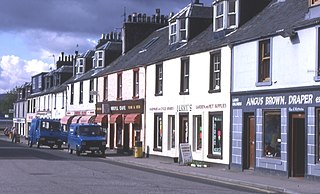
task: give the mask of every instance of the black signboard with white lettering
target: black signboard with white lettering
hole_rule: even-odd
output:
[[[277,108],[286,107],[289,111],[296,112],[304,111],[306,107],[313,106],[320,106],[320,91],[304,91],[306,92],[299,91],[294,92],[275,92],[268,94],[261,94],[253,95],[255,94],[247,95],[232,95],[232,108],[235,109],[240,108],[244,109],[251,110],[258,108]]]
[[[138,99],[140,100],[135,100],[115,101],[111,101],[99,103],[97,103],[96,108],[97,115],[98,114],[121,114],[140,113],[144,113],[144,100],[142,99]]]

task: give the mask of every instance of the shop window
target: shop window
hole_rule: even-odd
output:
[[[265,83],[270,84],[271,82],[271,65],[270,50],[271,52],[270,45],[270,39],[266,40],[264,40],[259,42],[259,54],[258,73],[258,82],[261,83]]]
[[[209,113],[209,143],[208,154],[208,158],[222,159],[223,141],[223,117],[222,113]]]
[[[104,100],[107,101],[108,99],[108,77],[104,77]]]
[[[320,163],[320,108],[317,108],[316,111],[316,150],[317,158],[317,162]]]
[[[169,115],[168,118],[168,149],[170,150],[171,148],[175,148],[175,116],[173,115]]]
[[[219,50],[218,52],[214,52],[210,53],[210,78],[209,89],[209,93],[211,92],[215,92],[220,91],[221,83],[221,53]]]
[[[122,99],[122,73],[118,73],[117,76],[117,99],[120,100]]]
[[[154,151],[162,151],[162,147],[163,133],[163,123],[162,114],[155,114],[154,117]]]
[[[181,72],[180,83],[180,95],[188,95],[189,93],[189,58],[185,58],[181,59],[181,70],[180,74]]]
[[[94,86],[94,80],[92,79],[90,79],[89,88],[89,103],[92,103],[93,101]]]
[[[199,150],[203,149],[202,148],[202,116],[200,115],[195,115],[197,116],[193,116],[193,149],[194,151]]]
[[[70,90],[70,104],[72,105],[74,102],[74,84],[71,84],[70,87],[71,87]]]
[[[161,63],[162,64],[157,64],[156,67],[156,76],[155,76],[156,78],[155,83],[156,81],[155,90],[155,95],[162,95],[163,91],[163,64]]]
[[[135,70],[133,72],[133,98],[138,98],[139,96],[139,69]]]
[[[79,92],[79,104],[82,104],[83,102],[83,82],[80,82],[80,86],[79,89],[80,87]]]
[[[264,156],[269,157],[281,158],[281,112],[279,111],[266,111],[264,112],[263,123],[263,128],[264,148]]]
[[[122,137],[123,139],[122,134],[122,123],[117,123],[116,126],[116,143],[117,147],[122,147]]]

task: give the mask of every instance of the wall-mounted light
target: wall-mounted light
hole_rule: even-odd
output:
[[[284,29],[280,29],[282,30],[277,30],[276,33],[284,38],[289,37],[291,37],[289,38],[293,37],[297,35],[297,32],[291,29],[286,30]]]

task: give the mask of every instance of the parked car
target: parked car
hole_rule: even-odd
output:
[[[82,153],[89,151],[92,153],[99,153],[103,156],[105,156],[106,143],[105,134],[102,130],[101,126],[96,124],[81,124],[77,123],[75,124],[71,124],[70,127],[68,134],[68,151],[71,155],[72,154],[74,149],[76,151],[76,155],[78,156]]]
[[[61,136],[61,125],[59,121],[54,119],[53,119],[36,118],[32,120],[31,125],[29,131],[28,145],[31,147],[35,144],[36,144],[38,148],[42,145],[46,145],[52,148],[56,145],[57,145],[59,149],[60,149],[63,143],[63,142],[60,136]]]

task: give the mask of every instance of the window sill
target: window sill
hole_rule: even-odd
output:
[[[221,92],[221,89],[212,89],[214,90],[209,90],[208,93],[217,93]]]
[[[189,91],[187,92],[179,92],[179,95],[189,95]]]
[[[79,102],[79,104],[83,104],[83,102]]]
[[[219,155],[209,154],[208,153],[207,158],[214,159],[222,159],[222,155]]]
[[[314,76],[314,81],[316,82],[320,82],[320,76]]]
[[[132,99],[139,99],[139,96],[133,96]]]
[[[93,103],[93,100],[90,100],[89,103]]]
[[[72,105],[73,105],[73,101],[72,103],[69,104]]]
[[[155,93],[155,96],[163,96],[163,93]]]
[[[122,101],[122,97],[118,97],[117,100],[118,101]]]
[[[162,149],[160,148],[153,148],[153,151],[162,152]]]
[[[258,82],[256,83],[256,87],[269,86],[273,85],[272,84],[272,82],[271,81],[267,81],[265,82]]]

